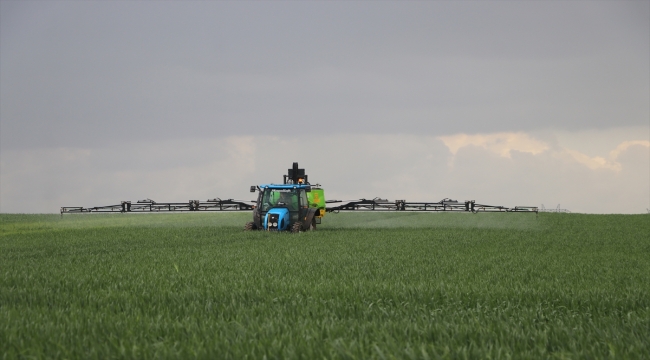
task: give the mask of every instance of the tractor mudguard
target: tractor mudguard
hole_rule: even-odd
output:
[[[312,222],[316,214],[319,210],[320,209],[314,208],[308,208],[307,211],[306,216],[302,219],[302,228],[306,230],[309,229]]]

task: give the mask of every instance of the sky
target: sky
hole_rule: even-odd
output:
[[[583,213],[650,213],[650,1],[422,1],[344,2],[248,1],[166,1],[0,1],[0,213],[57,213],[62,206],[97,206],[148,198],[161,202],[221,199],[253,200],[249,185],[279,181],[295,160],[305,169],[311,182],[323,185],[328,201],[378,197],[411,201],[470,200],[492,205],[557,207]]]

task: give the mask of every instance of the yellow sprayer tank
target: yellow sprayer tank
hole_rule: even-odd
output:
[[[321,218],[325,215],[326,203],[324,193],[324,189],[320,188],[312,188],[311,191],[307,192],[309,207],[318,208],[320,211],[317,212],[315,216]]]

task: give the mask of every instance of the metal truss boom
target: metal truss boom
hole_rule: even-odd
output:
[[[343,203],[337,206],[327,207],[326,211],[330,212],[349,211],[456,211],[471,212],[475,213],[482,212],[538,212],[538,208],[530,206],[516,206],[512,208],[501,206],[478,204],[473,200],[462,202],[446,198],[437,202],[411,202],[404,200],[397,200],[393,202],[385,199],[375,198],[371,200],[363,199],[352,201],[343,201],[337,200],[327,201],[328,204],[333,203]]]
[[[328,206],[325,211],[337,213],[341,211],[431,211],[438,212],[443,211],[466,212],[531,212],[538,213],[539,208],[530,206],[516,206],[512,208],[501,206],[478,204],[473,200],[462,202],[446,198],[437,202],[411,202],[404,200],[391,201],[379,198],[375,198],[371,200],[364,199],[349,201],[333,200],[327,201]],[[60,214],[69,213],[130,213],[153,212],[176,212],[199,211],[250,211],[254,209],[253,201],[247,202],[230,199],[224,200],[216,198],[204,201],[190,200],[186,203],[174,202],[156,202],[150,199],[140,200],[134,203],[130,201],[122,201],[120,204],[94,207],[61,207]]]
[[[156,202],[150,199],[140,200],[135,203],[128,201],[123,201],[119,204],[113,205],[86,208],[82,207],[61,207],[60,214],[69,213],[106,213],[117,212],[121,213],[130,212],[164,212],[177,211],[181,212],[190,211],[248,211],[253,210],[253,206],[243,201],[239,201],[231,199],[224,200],[216,198],[204,201],[194,200],[190,200],[186,203],[174,202]]]

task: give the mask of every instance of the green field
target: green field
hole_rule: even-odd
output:
[[[5,358],[266,358],[378,358],[648,358],[650,351],[650,215],[512,214],[388,213],[328,214],[316,232],[295,234],[241,231],[250,213],[173,214],[0,215],[0,357]]]

